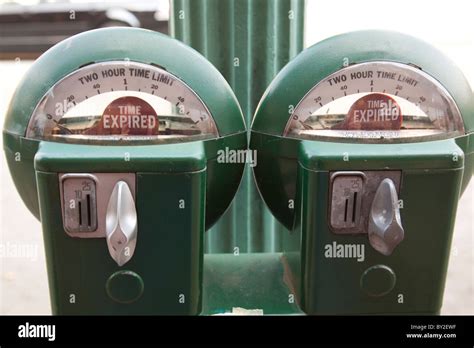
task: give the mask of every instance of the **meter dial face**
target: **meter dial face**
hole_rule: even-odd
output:
[[[402,142],[440,139],[465,134],[461,115],[453,99],[440,83],[420,69],[409,65],[391,62],[380,61],[356,64],[340,70],[327,77],[314,86],[299,103],[290,117],[285,130],[284,135],[289,137],[315,139],[353,138],[369,142]]]
[[[55,84],[42,99],[36,108],[30,120],[26,134],[28,138],[75,143],[121,144],[126,143],[160,143],[183,142],[218,137],[218,132],[213,118],[208,109],[195,92],[181,80],[163,69],[156,66],[127,61],[112,61],[88,65],[73,72]]]

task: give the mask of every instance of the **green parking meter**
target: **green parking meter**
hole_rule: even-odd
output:
[[[4,129],[4,147],[9,167],[17,189],[28,208],[42,222],[53,314],[199,314],[201,306],[203,258],[203,234],[229,206],[241,180],[243,164],[218,163],[220,151],[244,150],[247,145],[245,127],[240,108],[232,91],[220,73],[196,51],[173,39],[152,31],[126,28],[109,28],[82,33],[57,44],[35,62],[15,92],[7,114]]]
[[[403,34],[380,31],[361,31],[333,37],[317,44],[301,53],[279,73],[267,90],[258,107],[252,127],[251,148],[258,151],[259,163],[253,170],[261,194],[273,214],[292,231],[285,238],[285,257],[290,271],[286,278],[292,281],[300,306],[308,314],[343,314],[438,313],[441,307],[455,216],[459,197],[471,179],[474,148],[474,102],[471,89],[461,71],[443,54],[425,42]]]

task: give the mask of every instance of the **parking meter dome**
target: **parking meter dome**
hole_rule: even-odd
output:
[[[207,193],[206,226],[210,227],[227,208],[239,185],[243,170],[243,164],[217,163],[218,151],[246,149],[246,130],[240,107],[230,87],[217,69],[196,51],[178,41],[153,31],[131,28],[107,28],[81,33],[63,41],[44,53],[31,67],[17,88],[7,112],[4,127],[4,148],[9,168],[18,191],[29,210],[39,219],[34,162],[34,158],[41,143],[56,142],[85,146],[115,147],[130,149],[145,146],[178,149],[184,144],[195,142],[197,146],[204,146],[207,171]],[[132,154],[129,161],[124,161],[124,171],[133,170],[134,159]],[[179,155],[175,162],[170,162],[169,166],[179,166]]]
[[[293,211],[291,202],[296,199],[297,155],[300,143],[316,141],[344,144],[374,144],[374,149],[391,144],[393,152],[404,144],[424,143],[427,149],[433,144],[444,139],[453,139],[462,151],[465,169],[461,191],[465,189],[472,175],[474,155],[473,135],[474,129],[474,101],[471,88],[462,72],[448,57],[428,43],[405,34],[386,31],[359,31],[332,37],[316,44],[301,53],[282,69],[267,89],[257,108],[251,130],[251,148],[259,153],[259,164],[254,170],[256,180],[263,198],[276,217],[290,229],[293,222]]]

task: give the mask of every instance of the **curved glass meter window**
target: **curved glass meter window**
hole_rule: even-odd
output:
[[[418,68],[404,64],[382,61],[356,64],[342,69],[332,74],[313,87],[299,103],[290,117],[283,136],[318,140],[344,139],[348,141],[355,140],[366,142],[400,142],[421,141],[448,138],[465,133],[462,118],[453,99],[439,82]]]
[[[218,137],[218,132],[213,117],[203,102],[193,90],[177,77],[157,66],[127,61],[114,61],[91,64],[81,68],[68,75],[55,84],[42,99],[34,111],[27,128],[26,137],[35,139],[74,143],[118,144],[128,143],[161,143],[184,142]]]

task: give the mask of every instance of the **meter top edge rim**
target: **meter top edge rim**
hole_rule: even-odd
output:
[[[5,117],[4,131],[16,135],[25,136],[30,118],[36,107],[53,85],[76,70],[92,63],[101,63],[109,61],[128,61],[158,66],[183,81],[201,99],[212,115],[220,137],[246,132],[246,126],[240,106],[230,86],[217,69],[198,52],[179,41],[160,33],[145,29],[116,27],[92,30],[75,35],[61,42],[47,51],[39,58],[33,64],[25,74],[14,93]],[[149,49],[154,46],[158,49]]]
[[[474,102],[472,90],[463,73],[450,58],[429,43],[409,35],[393,31],[373,30],[363,30],[337,35],[324,40],[306,49],[285,66],[275,78],[265,92],[257,108],[251,127],[252,132],[257,132],[275,136],[283,136],[290,116],[288,112],[289,105],[296,107],[299,103],[313,87],[330,75],[349,65],[379,61],[384,62],[392,62],[417,67],[441,84],[447,91],[454,101],[464,119],[464,125],[465,135],[474,132]]]

